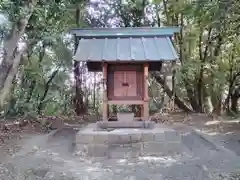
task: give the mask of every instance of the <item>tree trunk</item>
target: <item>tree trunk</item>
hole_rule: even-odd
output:
[[[222,104],[222,97],[220,97],[215,105],[215,106],[212,112],[214,112],[219,116],[223,115],[222,114],[222,109],[223,111]]]
[[[21,52],[18,52],[15,56],[13,63],[10,68],[9,66],[8,69],[9,67],[6,78],[0,80],[3,80],[3,82],[0,81],[0,84],[2,84],[0,91],[0,107],[1,109],[4,105],[4,102],[7,98],[11,89],[13,80],[18,70],[19,64],[20,66],[21,56]],[[0,67],[0,75],[4,75],[2,74],[5,72],[1,73],[1,69],[4,65]]]
[[[76,115],[81,116],[79,115],[83,115],[85,112],[85,108],[83,100],[83,96],[82,95],[83,93],[81,87],[81,86],[80,69],[80,67],[79,69],[80,63],[77,61],[75,61],[74,64],[74,72],[75,84],[76,82],[75,87],[75,95],[74,99],[75,111]]]
[[[230,108],[230,100],[234,90],[234,87],[236,79],[240,76],[240,72],[235,74],[236,75],[232,75],[232,70],[230,70],[230,73],[229,84],[227,98],[225,100],[224,105],[228,112],[229,112]]]
[[[14,96],[14,91],[16,87],[17,82],[16,81],[16,77],[15,75],[13,82],[13,86],[11,90],[11,94],[9,100],[6,113],[5,112],[5,116],[13,116],[20,115],[18,114],[19,112],[18,110],[17,112],[15,106],[18,99]]]
[[[237,113],[238,111],[238,103],[239,95],[237,91],[237,90],[232,94],[231,99],[231,111]]]
[[[23,51],[19,50],[18,47],[18,43],[25,32],[25,29],[32,14],[34,9],[35,3],[34,5],[32,0],[27,3],[25,3],[25,7],[24,8],[28,9],[28,11],[27,16],[21,18],[15,23],[13,25],[9,35],[5,38],[3,50],[4,52],[2,63],[0,65],[0,108],[2,108],[7,97],[11,89],[13,79],[17,72],[18,68],[20,64],[21,56],[23,52]]]
[[[204,97],[204,81],[203,77],[204,73],[204,67],[207,57],[208,50],[209,48],[210,40],[212,29],[213,28],[209,28],[208,32],[208,36],[207,40],[203,53],[202,52],[202,38],[203,30],[201,27],[199,38],[199,46],[198,44],[199,52],[199,58],[201,62],[200,66],[200,70],[199,77],[197,85],[198,100],[199,112],[202,113],[203,113],[204,109],[203,107]],[[200,22],[199,23],[200,25]]]
[[[75,87],[75,97],[73,98],[74,102],[75,110],[76,115],[81,115],[85,113],[85,108],[83,100],[83,94],[81,86],[82,81],[81,83],[80,68],[80,63],[79,61],[75,61],[74,64],[74,69]],[[76,10],[76,24],[78,28],[80,25],[80,7],[78,6]],[[78,40],[79,40],[76,36],[75,39],[75,52],[76,52],[78,45]]]

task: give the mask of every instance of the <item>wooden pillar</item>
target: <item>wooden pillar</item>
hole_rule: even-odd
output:
[[[144,96],[143,111],[143,116],[144,120],[148,120],[149,118],[149,102],[148,87],[148,68],[149,66],[147,62],[145,65],[144,63]]]
[[[103,66],[103,70],[102,68],[103,74],[103,102],[102,113],[102,117],[103,121],[108,121],[108,105],[107,90],[107,63],[104,63]]]

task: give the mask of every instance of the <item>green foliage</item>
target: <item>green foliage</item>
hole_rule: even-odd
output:
[[[125,4],[118,1],[105,1],[100,5],[88,3],[80,1],[71,1],[63,0],[53,1],[39,0],[34,6],[34,11],[28,22],[25,34],[24,39],[28,44],[28,49],[23,58],[21,67],[15,79],[15,83],[9,103],[5,110],[5,114],[10,116],[23,115],[29,114],[34,115],[41,113],[50,115],[69,114],[73,113],[74,82],[72,73],[73,61],[72,63],[73,48],[73,44],[66,31],[78,25],[85,25],[93,27],[107,27],[112,26],[113,21],[115,26],[144,26],[171,25],[182,27],[182,32],[175,37],[175,43],[180,55],[181,65],[180,69],[176,74],[176,84],[175,91],[177,96],[194,109],[194,103],[199,103],[199,94],[203,94],[203,100],[210,98],[214,109],[218,106],[219,102],[223,105],[227,95],[231,95],[240,89],[240,78],[234,78],[240,71],[240,54],[239,37],[240,4],[238,1],[230,0],[208,0],[204,1],[172,0],[163,0],[145,1],[127,0]],[[89,79],[94,79],[92,75],[88,75],[84,65],[81,65],[82,76],[81,85],[85,102],[89,108],[95,107],[97,112],[100,108],[100,78],[98,74],[95,82],[89,82]],[[10,25],[14,24],[20,17],[27,15],[28,11],[25,1],[0,0],[0,10],[8,19]],[[163,100],[162,97],[164,93],[162,88],[153,79],[150,86],[150,94],[155,98],[151,101],[150,108],[154,111],[162,107]],[[89,6],[95,10],[95,14],[88,13]],[[4,31],[10,27],[5,24],[0,29]],[[80,23],[76,14],[77,10],[80,10]],[[95,90],[95,100],[93,100],[94,92]],[[200,88],[199,85],[200,80],[202,81]],[[91,83],[95,85],[94,89]],[[200,107],[204,104],[198,104]],[[191,99],[190,95],[195,98]],[[233,85],[230,87],[231,81]]]
[[[35,115],[41,111],[45,114],[55,115],[61,113],[66,113],[71,112],[72,100],[71,98],[73,82],[69,83],[72,69],[72,49],[71,40],[69,37],[65,38],[66,34],[65,32],[71,28],[68,22],[71,22],[74,15],[74,8],[76,11],[76,4],[81,4],[81,1],[65,1],[67,0],[49,1],[44,0],[38,1],[22,1],[2,0],[0,3],[0,11],[8,20],[10,24],[14,25],[22,17],[26,17],[28,14],[29,6],[33,5],[34,9],[33,13],[30,17],[26,28],[24,40],[28,45],[28,49],[22,60],[22,65],[16,77],[16,82],[12,91],[11,97],[7,107],[5,109],[5,115],[12,116],[31,114]],[[7,24],[2,24],[2,29],[7,28]],[[67,97],[64,100],[63,97]]]

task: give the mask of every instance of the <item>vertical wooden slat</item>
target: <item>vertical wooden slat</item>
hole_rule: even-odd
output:
[[[130,86],[126,87],[127,91],[126,92],[126,97],[136,97],[138,95],[137,92],[137,75],[136,71],[128,71],[126,72],[126,76],[125,83],[126,81],[129,85]]]
[[[148,63],[145,63],[144,66],[144,100],[143,107],[144,113],[143,111],[144,119],[144,120],[148,120],[149,118],[149,102],[148,87],[148,67],[149,67]]]
[[[124,77],[124,72],[122,71],[115,71],[114,74],[114,96],[117,97],[124,97],[126,94],[126,87],[123,87],[122,84],[123,83],[125,82]]]
[[[108,89],[107,84],[107,63],[104,63],[103,66],[103,71],[102,69],[103,73],[103,107],[102,109],[103,113],[102,111],[103,115],[103,121],[107,121],[108,119],[108,104],[107,91],[107,87]]]

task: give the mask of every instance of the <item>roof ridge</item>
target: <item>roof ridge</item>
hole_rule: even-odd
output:
[[[121,37],[145,37],[152,36],[150,37],[159,36],[173,36],[173,34],[179,32],[181,28],[177,27],[160,27],[162,28],[156,27],[128,27],[126,28],[76,28],[71,30],[70,33],[75,35],[79,37],[86,38],[103,38],[110,37],[114,38]]]

